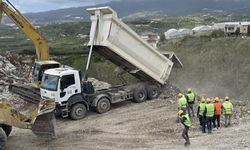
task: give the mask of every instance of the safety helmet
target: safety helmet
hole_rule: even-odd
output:
[[[227,97],[226,95],[225,100],[229,99],[228,95]]]
[[[183,110],[179,110],[178,114],[179,112],[179,117],[183,112]]]
[[[179,93],[178,96],[181,97],[182,95],[182,93]]]
[[[205,102],[205,99],[203,98],[202,97],[201,102]]]
[[[219,101],[219,98],[217,97],[215,97],[215,101]]]
[[[206,101],[209,102],[211,101],[208,97]]]
[[[191,89],[189,87],[187,91],[190,92],[191,92]]]

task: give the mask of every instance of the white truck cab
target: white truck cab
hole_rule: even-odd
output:
[[[67,117],[70,109],[68,109],[68,103],[71,98],[77,95],[81,95],[81,75],[80,71],[71,69],[63,68],[56,68],[54,69],[49,69],[45,71],[42,79],[41,86],[41,96],[44,100],[45,99],[55,98],[55,103],[56,101],[57,108],[60,107],[60,109],[56,109],[56,111],[61,111],[57,113],[64,115],[62,116]],[[79,114],[80,112],[84,110],[80,110],[79,109]],[[63,111],[65,110],[66,112]]]

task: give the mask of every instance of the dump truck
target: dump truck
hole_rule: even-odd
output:
[[[108,112],[112,104],[127,100],[131,100],[138,103],[144,102],[147,99],[155,99],[160,95],[163,85],[167,83],[170,73],[173,67],[177,68],[181,68],[182,64],[173,52],[164,52],[162,53],[155,49],[144,40],[117,17],[117,14],[112,8],[108,7],[90,8],[86,9],[90,14],[92,23],[90,31],[90,40],[88,44],[90,48],[85,74],[82,80],[82,73],[78,70],[62,68],[49,69],[45,71],[41,83],[41,97],[44,99],[54,98],[56,103],[56,115],[60,115],[65,118],[69,116],[73,119],[83,119],[90,107],[95,107],[98,113],[103,113]],[[123,84],[105,89],[95,90],[92,84],[88,79],[88,73],[92,52],[93,50],[119,67],[122,71],[117,75],[123,82]],[[122,76],[124,73],[128,73],[139,79],[139,82],[133,83],[128,83]]]
[[[7,137],[8,137],[12,130],[12,127],[15,127],[23,129],[28,129],[32,131],[36,136],[44,138],[55,138],[57,137],[56,130],[56,120],[54,115],[55,105],[55,101],[54,99],[50,99],[44,100],[40,102],[37,104],[29,103],[29,104],[25,102],[23,105],[21,105],[17,108],[10,103],[10,102],[5,99],[1,99],[0,102],[0,150],[4,149],[5,142],[7,141]]]

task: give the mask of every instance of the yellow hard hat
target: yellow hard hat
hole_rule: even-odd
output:
[[[181,97],[182,95],[182,93],[179,93],[178,96]]]
[[[208,97],[206,101],[209,102],[211,101]]]
[[[205,102],[205,99],[203,98],[202,97],[201,102]]]
[[[227,97],[226,95],[225,99],[229,99],[228,95]]]
[[[219,101],[219,98],[217,97],[215,97],[215,101]]]
[[[183,112],[183,110],[179,110],[178,114],[179,113],[180,116]]]
[[[191,92],[191,89],[189,87],[187,91],[190,92]]]

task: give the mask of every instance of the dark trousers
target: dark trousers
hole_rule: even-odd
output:
[[[182,134],[182,137],[185,139],[186,143],[191,143],[189,141],[188,130],[189,132],[189,127],[185,126]]]
[[[213,118],[213,127],[215,128],[220,127],[220,115],[214,115]],[[217,127],[216,124],[216,119],[217,121]]]
[[[188,114],[191,119],[191,114],[190,114],[192,110],[192,114],[194,117],[194,111],[193,104],[188,104]]]
[[[206,117],[204,117],[200,115],[199,114],[199,118],[200,126],[202,126],[202,132],[205,132],[206,124]]]
[[[213,117],[207,117],[207,123],[208,131],[212,131],[211,130],[212,126],[211,128],[212,125]]]

